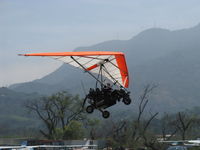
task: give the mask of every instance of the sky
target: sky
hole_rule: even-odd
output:
[[[200,23],[200,0],[55,0],[0,0],[0,87],[10,85],[16,83],[31,81],[42,77],[57,69],[63,63],[46,58],[26,57],[18,56],[17,54],[44,52],[57,52],[72,51],[76,48],[82,46],[88,46],[109,40],[127,40],[138,34],[146,29],[158,27],[173,30],[188,28],[192,27]]]

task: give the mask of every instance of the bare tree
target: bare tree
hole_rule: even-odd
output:
[[[54,135],[56,134],[56,128],[57,128],[61,127],[63,131],[65,130],[65,126],[69,124],[72,120],[83,120],[84,118],[83,111],[80,100],[77,96],[73,96],[69,94],[66,92],[59,92],[49,97],[44,97],[38,100],[30,101],[26,104],[26,107],[31,111],[35,112],[39,118],[43,121],[47,130],[47,132],[43,131],[45,130],[40,130],[40,131],[43,135],[49,139],[55,139]]]
[[[125,121],[120,121],[116,123],[112,121],[112,125],[113,131],[112,135],[114,140],[121,145],[123,143],[125,143],[126,138],[125,138],[127,133],[126,132],[127,126],[127,122]]]
[[[174,123],[174,124],[178,129],[181,134],[182,140],[185,140],[186,138],[186,134],[188,130],[189,130],[192,125],[194,121],[192,117],[189,117],[185,114],[187,113],[182,112],[178,112],[176,119]]]
[[[93,118],[92,119],[88,118],[84,121],[84,123],[85,129],[86,127],[89,133],[89,136],[91,140],[96,140],[100,135],[99,129],[100,121],[100,120]]]
[[[147,105],[149,101],[149,97],[153,90],[157,87],[156,85],[152,85],[148,84],[149,85],[146,85],[142,93],[139,97],[139,98],[138,115],[136,120],[134,121],[133,126],[133,130],[132,137],[136,143],[142,136],[143,135],[144,135],[151,122],[158,114],[159,113],[156,113],[152,115],[151,116],[147,121],[145,124],[142,121],[143,118],[142,117],[146,108]]]
[[[104,122],[102,134],[103,134],[102,137],[106,137],[106,140],[107,138],[109,144],[107,145],[109,145],[116,148],[124,145],[128,142],[128,138],[129,134],[127,134],[129,126],[129,122],[128,124],[127,120],[123,120],[119,121],[113,120],[111,117],[110,119]]]
[[[154,136],[149,136],[149,134],[147,134],[147,129],[148,129],[150,124],[154,118],[158,115],[158,111],[157,113],[151,114],[150,118],[148,119],[143,128],[142,133],[143,134],[141,134],[144,141],[144,145],[147,147],[151,148],[153,150],[161,150],[161,144],[159,144],[156,137]]]
[[[58,124],[58,121],[59,119],[54,111],[53,112],[52,106],[49,100],[50,99],[43,97],[45,98],[43,98],[39,100],[30,101],[26,106],[29,110],[34,111],[43,122],[45,125],[47,129],[47,133],[44,132],[46,131],[40,130],[40,131],[43,135],[49,139],[53,139],[53,135],[55,134],[55,130]]]
[[[169,116],[168,114],[164,114],[164,115],[161,119],[161,126],[162,138],[165,140],[169,140],[173,137],[175,136],[178,131],[178,129],[175,125],[174,127],[174,123],[175,121],[173,116]]]

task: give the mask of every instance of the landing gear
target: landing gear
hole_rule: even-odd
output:
[[[113,91],[102,89],[97,88],[95,89],[90,89],[88,96],[87,94],[83,102],[82,108],[83,106],[83,109],[87,101],[88,105],[89,104],[86,108],[86,112],[89,113],[94,113],[92,112],[96,109],[99,110],[102,114],[103,118],[109,118],[110,114],[106,109],[114,105],[118,102],[122,101],[125,105],[129,105],[131,102],[130,95],[129,97],[129,92],[125,91],[124,89],[116,90],[116,89]]]
[[[86,107],[86,112],[88,113],[92,113],[94,111],[94,107],[91,105],[90,105]]]
[[[103,111],[102,114],[103,118],[109,118],[110,114],[108,111]]]
[[[123,97],[123,101],[125,105],[129,105],[131,103],[131,99],[129,97],[125,97],[124,99]]]

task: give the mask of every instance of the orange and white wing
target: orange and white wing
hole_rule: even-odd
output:
[[[85,71],[89,71],[93,73],[97,73],[98,75],[100,68],[100,66],[104,66],[102,70],[103,70],[103,76],[104,76],[113,82],[116,82],[124,87],[128,88],[129,82],[128,70],[124,54],[121,52],[98,51],[97,51],[86,51],[82,52],[66,52],[46,53],[41,53],[25,54],[21,54],[19,55],[28,56],[43,56],[52,58],[63,62],[71,65],[85,70]]]

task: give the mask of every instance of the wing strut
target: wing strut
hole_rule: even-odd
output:
[[[97,80],[95,81],[97,81],[102,85],[104,85],[102,81],[101,81],[96,77],[89,71],[81,64],[75,59],[74,58],[72,55],[71,57],[79,66],[80,64],[80,68],[81,67],[95,79]]]

